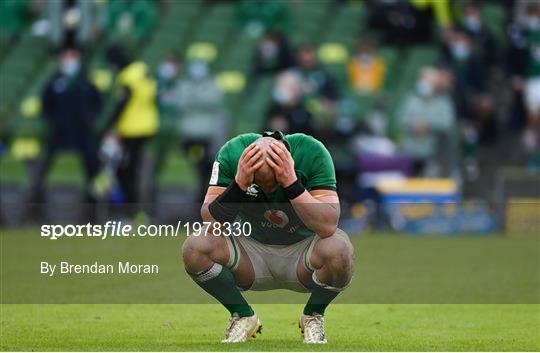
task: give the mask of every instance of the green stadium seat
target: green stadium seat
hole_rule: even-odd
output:
[[[85,180],[82,163],[78,154],[74,152],[61,152],[56,155],[47,178],[47,183],[51,185],[72,185],[83,186]]]
[[[0,183],[3,184],[17,185],[27,188],[29,185],[29,180],[27,168],[24,159],[17,158],[10,149],[5,153],[4,153],[0,159],[0,170],[2,170],[2,173],[0,173]],[[30,152],[36,147],[29,146]]]
[[[166,186],[185,185],[194,185],[196,180],[195,173],[187,158],[177,150],[172,148],[166,159],[158,178],[158,185]]]

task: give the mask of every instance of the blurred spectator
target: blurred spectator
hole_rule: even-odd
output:
[[[181,139],[181,144],[196,167],[199,184],[198,195],[198,200],[202,201],[205,195],[215,155],[228,136],[228,121],[224,111],[223,94],[216,85],[214,77],[210,72],[208,64],[203,61],[193,61],[188,64],[186,77],[179,81],[176,91],[176,99],[179,113],[178,128]]]
[[[144,37],[148,35],[156,20],[155,2],[146,0],[110,0],[107,13],[106,26],[110,39],[115,42],[122,42],[124,46],[131,46],[135,44]]]
[[[274,131],[278,130],[287,134],[298,133],[315,134],[311,115],[307,110],[302,101],[302,80],[296,71],[285,71],[278,76],[273,93],[273,102],[269,108],[266,115],[266,125],[264,129]]]
[[[513,127],[523,127],[525,119],[525,98],[524,100],[525,77],[526,73],[532,46],[529,37],[537,31],[539,27],[536,12],[538,12],[536,3],[529,1],[520,1],[515,4],[516,10],[515,21],[509,25],[507,30],[508,38],[508,46],[506,54],[506,70],[509,77],[514,94],[511,125]]]
[[[306,107],[318,123],[313,125],[316,127],[318,137],[324,139],[324,135],[333,124],[336,114],[336,104],[340,96],[335,79],[328,73],[318,61],[317,54],[314,47],[309,44],[304,44],[299,47],[297,51],[297,66],[296,70],[301,78],[302,99]]]
[[[454,29],[447,32],[444,62],[453,75],[454,81],[454,86],[453,95],[457,113],[459,118],[463,120],[467,128],[476,130],[465,135],[469,136],[478,135],[481,140],[489,141],[494,139],[496,131],[495,126],[495,108],[492,96],[488,90],[488,80],[486,71],[486,67],[481,60],[473,51],[471,39],[464,31]],[[474,136],[474,140],[478,139]]]
[[[290,15],[288,6],[284,0],[275,0],[271,1],[263,0],[241,0],[237,2],[238,6],[238,15],[240,23],[245,27],[248,32],[257,35],[267,30],[276,31],[282,31],[287,29]]]
[[[531,7],[537,6],[539,0],[517,0],[519,1],[503,2],[504,4],[513,11],[513,17],[516,24],[527,26],[529,16],[529,12],[531,9]]]
[[[462,21],[462,26],[471,39],[473,45],[473,49],[478,55],[481,60],[485,65],[492,66],[496,63],[496,43],[493,35],[487,26],[485,25],[481,10],[477,4],[473,2],[470,2],[465,5]]]
[[[294,65],[294,59],[289,47],[289,45],[285,37],[278,32],[267,32],[258,44],[254,54],[252,71],[254,76],[256,77],[267,74],[273,74],[286,69]]]
[[[533,151],[538,149],[540,145],[540,4],[531,5],[527,18],[528,34],[528,52],[526,69],[525,74],[525,102],[527,113],[527,129],[524,141],[528,150]]]
[[[322,66],[319,62],[317,56],[315,49],[311,44],[304,44],[298,48],[296,60],[297,60],[297,68],[302,80],[302,94],[306,97],[322,97],[333,102],[339,98],[338,89],[333,78]]]
[[[536,151],[540,143],[540,41],[540,5],[537,3],[528,3],[526,17],[522,20],[522,24],[514,24],[510,26],[508,31],[510,44],[507,61],[508,65],[508,69],[515,94],[514,104],[525,108],[527,125],[523,138],[523,142],[526,150],[530,152]]]
[[[158,84],[158,99],[160,115],[161,120],[167,120],[171,118],[177,119],[178,109],[178,104],[176,95],[176,90],[181,71],[181,64],[179,56],[174,53],[170,53],[163,58],[160,63],[157,70]]]
[[[65,42],[71,45],[83,46],[93,39],[100,29],[104,10],[103,4],[95,0],[50,0],[44,2],[44,11],[47,21],[49,35],[54,45],[58,46]]]
[[[444,85],[440,71],[434,68],[426,67],[421,70],[416,86],[416,90],[408,95],[399,111],[398,119],[401,132],[400,144],[402,150],[411,156],[414,162],[413,171],[414,175],[423,175],[434,176],[442,174],[440,170],[444,167],[452,168],[455,149],[455,130],[456,118],[450,97],[443,90]],[[447,165],[440,165],[440,160]]]
[[[59,62],[58,69],[44,87],[42,97],[43,116],[49,130],[49,139],[45,147],[44,158],[38,162],[33,178],[30,197],[32,202],[44,202],[44,185],[47,173],[54,160],[56,153],[64,149],[73,149],[79,152],[82,157],[87,184],[96,175],[98,167],[97,150],[97,139],[94,128],[94,123],[102,108],[101,98],[96,88],[89,80],[82,66],[80,53],[75,49],[68,48],[62,50],[59,56]],[[87,200],[91,197],[87,195]]]
[[[375,93],[383,87],[386,74],[386,65],[383,58],[378,55],[373,45],[370,41],[364,41],[359,44],[356,55],[350,60],[348,66],[349,80],[352,88],[360,93],[369,94]]]
[[[140,177],[139,170],[146,141],[157,133],[158,125],[158,111],[156,103],[157,93],[157,83],[150,75],[149,69],[144,62],[132,60],[120,46],[110,46],[106,52],[106,59],[117,71],[115,104],[114,109],[107,123],[107,138],[119,138],[122,146],[123,160],[118,169],[118,180],[124,194],[124,200],[128,203],[136,203],[139,199],[138,190]]]

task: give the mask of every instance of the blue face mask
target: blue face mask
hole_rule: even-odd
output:
[[[481,23],[480,19],[476,16],[468,16],[464,18],[464,23],[467,29],[471,30],[469,31],[477,32],[481,27]]]
[[[174,78],[177,72],[176,66],[172,63],[168,62],[161,63],[158,69],[158,74],[162,79],[167,80]]]
[[[526,20],[525,21],[527,28],[528,29],[532,31],[536,31],[536,30],[540,29],[540,18],[536,16],[527,16]]]
[[[206,63],[202,62],[194,62],[189,65],[188,70],[190,77],[196,80],[200,80],[205,78],[208,76],[209,72],[208,66]]]
[[[470,48],[464,43],[456,43],[451,46],[451,50],[452,54],[455,58],[459,60],[463,60],[467,59],[470,55]]]
[[[79,72],[80,68],[80,61],[76,59],[66,59],[61,62],[60,67],[60,71],[65,75],[70,77],[75,75]]]
[[[424,80],[419,80],[416,87],[419,94],[424,97],[428,97],[432,95],[434,90],[432,85],[428,82]]]

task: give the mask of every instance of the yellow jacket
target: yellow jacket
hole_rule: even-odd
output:
[[[149,75],[147,65],[142,62],[133,62],[118,73],[117,83],[119,87],[125,87],[129,88],[131,95],[124,109],[120,115],[116,126],[118,133],[121,137],[129,138],[146,137],[154,135],[158,128],[158,110],[156,105],[157,85],[156,81]]]

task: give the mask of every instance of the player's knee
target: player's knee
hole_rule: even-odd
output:
[[[354,248],[349,239],[346,233],[339,229],[338,229],[334,235],[326,239],[327,243],[324,247],[325,250],[323,255],[326,259],[328,264],[332,267],[340,269],[348,269],[353,267],[354,263]]]
[[[182,257],[185,265],[187,266],[192,264],[202,258],[211,256],[212,246],[211,241],[211,237],[199,236],[188,236],[182,246]]]

